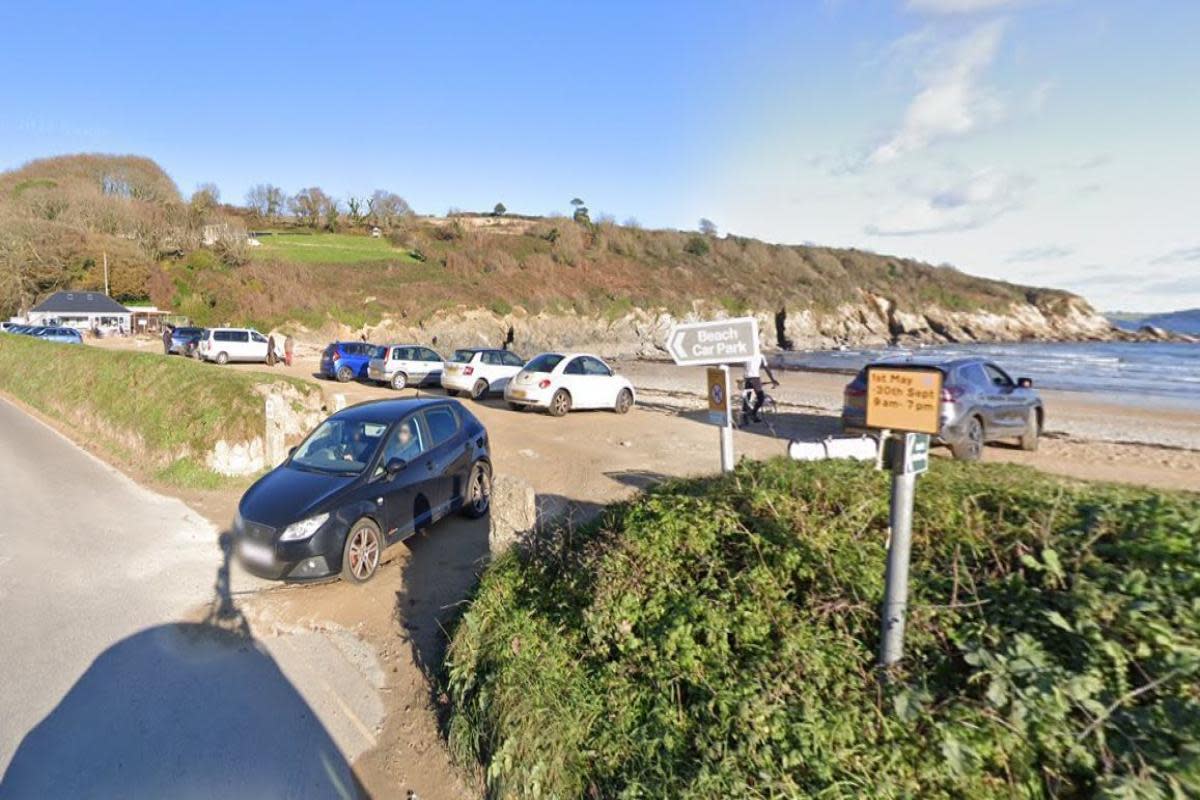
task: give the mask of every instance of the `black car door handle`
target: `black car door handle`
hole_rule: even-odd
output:
[[[433,471],[434,470],[434,466],[433,462],[429,461],[431,462],[427,462],[426,466],[429,471]]]

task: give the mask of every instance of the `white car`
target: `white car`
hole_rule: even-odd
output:
[[[387,345],[378,349],[383,356],[371,358],[368,368],[368,377],[375,382],[389,385],[394,389],[400,390],[408,386],[417,386],[440,382],[444,366],[442,357],[430,348],[417,345]]]
[[[468,393],[474,400],[480,400],[488,394],[502,392],[512,377],[519,373],[525,361],[512,352],[501,349],[461,349],[455,351],[450,361],[446,362],[442,373],[441,384],[448,394]]]
[[[224,364],[231,361],[252,362],[266,362],[268,358],[268,338],[254,329],[234,328],[211,328],[205,330],[196,347],[196,354],[201,360]]]
[[[509,384],[505,391],[505,399],[512,409],[536,408],[545,409],[553,416],[562,416],[575,409],[610,409],[620,414],[627,413],[635,401],[634,387],[626,378],[615,374],[605,362],[596,356],[584,353],[543,353],[531,360]]]

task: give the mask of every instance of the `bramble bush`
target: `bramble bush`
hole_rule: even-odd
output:
[[[495,797],[758,798],[805,797],[1070,797],[1176,798],[1200,796],[1200,496],[1062,481],[1022,468],[937,461],[918,486],[906,655],[900,669],[883,682],[874,667],[886,551],[887,475],[849,463],[744,463],[730,476],[667,483],[609,511],[588,528],[559,531],[494,562],[455,630],[445,665],[450,744],[461,759],[485,765],[490,792]]]

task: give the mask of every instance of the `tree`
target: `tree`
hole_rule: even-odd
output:
[[[576,208],[584,206],[585,202],[581,198],[575,197],[569,203]]]
[[[574,210],[573,218],[575,222],[583,224],[590,224],[590,219],[589,210],[584,206],[580,205]]]
[[[284,210],[286,203],[286,198],[282,189],[271,184],[258,184],[248,191],[246,197],[246,206],[264,219],[271,220],[277,219]]]
[[[204,214],[214,209],[219,205],[220,199],[220,192],[218,187],[212,183],[201,183],[191,197],[190,203],[194,210],[202,214]]]
[[[369,201],[352,196],[347,199],[348,216],[353,224],[358,224],[365,218],[365,210],[368,206]]]
[[[493,211],[494,215],[498,216],[502,216],[507,212],[507,208],[502,202],[498,202],[494,207]]]
[[[337,230],[339,216],[338,201],[333,198],[329,198],[324,210],[325,227],[328,231],[333,232]]]
[[[334,207],[336,214],[336,204],[334,200],[318,187],[310,187],[301,190],[289,200],[289,207],[291,212],[300,224],[315,228],[319,226],[323,219],[327,219],[330,207]]]
[[[716,236],[718,231],[716,224],[707,218],[701,218],[699,221],[698,228],[700,233],[706,236]]]
[[[394,193],[383,190],[375,190],[367,203],[367,215],[373,223],[383,228],[389,228],[398,223],[400,219],[413,213],[411,207],[402,197]]]

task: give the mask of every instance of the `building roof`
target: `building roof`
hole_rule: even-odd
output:
[[[68,314],[129,314],[129,310],[106,295],[98,292],[57,292],[30,310],[34,312]]]

